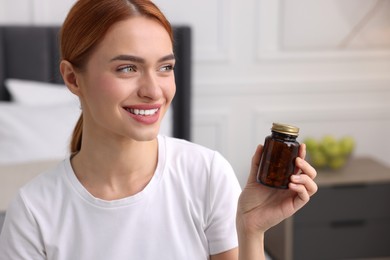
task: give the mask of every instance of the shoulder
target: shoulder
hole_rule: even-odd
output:
[[[20,188],[19,193],[20,198],[22,199],[27,206],[33,204],[39,204],[47,202],[51,200],[56,200],[61,195],[64,188],[65,167],[66,161],[62,161],[55,166],[43,172]]]
[[[191,175],[191,177],[202,178],[202,176],[209,181],[215,178],[222,178],[226,177],[236,179],[233,169],[228,161],[219,152],[203,146],[185,140],[168,137],[161,137],[162,141],[165,142],[165,157],[167,167],[180,172],[184,175]]]
[[[62,173],[66,170],[65,169],[66,160],[60,162],[56,165],[44,171],[36,177],[30,181],[22,187],[22,190],[27,190],[39,188],[42,188],[42,186],[52,186],[58,183],[59,179],[63,178],[62,177]]]
[[[214,172],[232,173],[233,170],[230,164],[223,155],[216,151],[206,147],[186,140],[169,137],[162,137],[164,143],[165,141],[165,160],[167,164],[172,166],[179,167],[182,172],[200,172],[212,174]]]
[[[64,174],[60,174],[66,170],[64,170],[64,162],[62,162],[35,177],[19,189],[18,193],[14,197],[10,202],[7,208],[7,217],[10,222],[23,225],[28,223],[32,225],[37,221],[36,216],[48,215],[56,208],[52,206],[59,204],[67,196],[64,196],[64,186],[63,179]]]
[[[39,175],[20,188],[19,191],[7,207],[6,217],[2,231],[2,238],[0,235],[0,251],[5,247],[4,254],[18,255],[27,257],[25,258],[43,259],[44,246],[42,239],[42,233],[44,229],[49,230],[48,225],[55,222],[53,216],[59,216],[55,213],[65,197],[60,191],[62,186],[61,181],[63,162]],[[2,239],[6,237],[12,237],[12,240]]]
[[[190,156],[194,159],[194,156],[200,158],[202,157],[206,159],[212,159],[218,152],[206,147],[186,140],[175,138],[164,136],[161,139],[165,144],[166,151],[168,155],[177,157],[181,157]]]

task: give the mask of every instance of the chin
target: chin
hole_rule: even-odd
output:
[[[146,132],[135,134],[137,135],[133,136],[134,139],[141,142],[144,141],[146,142],[155,140],[156,139],[158,135],[158,131],[144,131]]]

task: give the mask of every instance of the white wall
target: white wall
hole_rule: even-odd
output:
[[[390,140],[387,136],[390,126],[390,0],[237,0],[185,0],[175,1],[157,0],[156,2],[174,24],[180,23],[194,26],[194,41],[193,140],[219,151],[230,160],[242,184],[246,179],[252,154],[257,144],[262,143],[274,120],[294,124],[301,128],[301,141],[307,136],[318,137],[330,133],[338,137],[348,134],[354,136],[357,141],[356,155],[374,157],[390,165]],[[51,0],[0,0],[0,23],[60,24],[74,0],[55,1]]]

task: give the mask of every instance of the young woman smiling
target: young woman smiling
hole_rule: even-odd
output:
[[[263,238],[266,230],[294,213],[308,202],[317,189],[314,179],[316,172],[305,160],[305,146],[301,145],[296,164],[301,174],[293,176],[288,190],[276,190],[256,183],[256,173],[263,146],[259,146],[252,159],[252,166],[246,186],[242,192],[231,166],[219,153],[186,141],[159,135],[160,122],[170,105],[175,94],[173,37],[171,26],[159,9],[149,0],[79,0],[70,11],[63,25],[61,33],[61,60],[60,68],[63,78],[70,91],[79,97],[82,113],[74,131],[71,147],[71,156],[56,167],[44,173],[23,187],[9,208],[0,240],[0,259],[116,259],[170,259],[255,260],[264,259]]]

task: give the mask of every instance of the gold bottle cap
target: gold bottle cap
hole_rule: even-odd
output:
[[[291,125],[279,123],[273,123],[271,130],[277,132],[290,135],[298,136],[299,132],[299,128]]]

